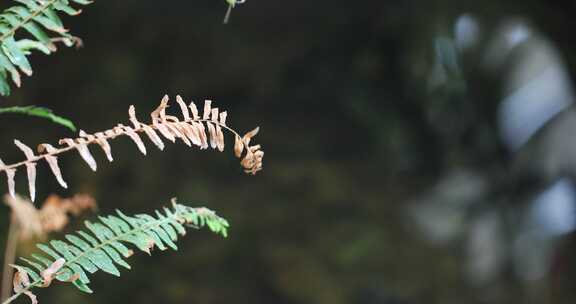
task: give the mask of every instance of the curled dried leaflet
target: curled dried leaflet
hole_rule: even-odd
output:
[[[159,106],[150,114],[151,118],[151,124],[141,123],[136,117],[135,106],[129,106],[129,119],[132,126],[120,124],[111,129],[91,134],[81,131],[76,139],[67,138],[59,140],[60,148],[45,143],[38,146],[39,154],[35,154],[31,148],[17,140],[13,141],[24,154],[27,160],[7,165],[0,159],[0,172],[5,172],[10,195],[15,196],[15,187],[14,176],[19,167],[25,166],[29,184],[30,197],[34,202],[35,196],[36,163],[45,159],[61,187],[67,188],[67,184],[64,180],[58,164],[57,155],[75,149],[92,170],[96,172],[97,164],[88,147],[91,144],[98,144],[101,148],[109,161],[114,161],[108,140],[121,136],[128,136],[137,146],[141,153],[146,155],[147,151],[140,135],[145,134],[161,151],[165,147],[161,137],[173,142],[179,139],[189,146],[196,146],[202,149],[213,148],[223,152],[225,146],[223,130],[231,132],[235,138],[234,150],[236,157],[242,159],[240,163],[246,173],[253,175],[262,169],[262,161],[264,154],[259,144],[250,146],[251,139],[260,131],[258,127],[242,136],[238,132],[226,125],[227,112],[213,107],[210,100],[206,100],[201,115],[194,101],[187,105],[180,96],[175,97],[183,119],[165,113],[169,102],[169,97],[165,95]]]
[[[27,273],[22,267],[15,265],[9,265],[12,267],[18,270],[17,271],[13,279],[13,291],[17,294],[21,293],[24,294],[30,298],[32,304],[37,304],[38,302],[37,298],[29,289],[31,285],[30,279]]]

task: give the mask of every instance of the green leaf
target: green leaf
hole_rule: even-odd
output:
[[[26,5],[29,10],[33,11],[37,11],[41,9],[41,6],[37,4],[35,0],[15,0],[15,1]]]
[[[153,247],[151,246],[150,245],[150,241],[151,239],[153,245],[155,245],[162,251],[166,250],[167,248],[162,241],[162,237],[158,235],[158,233],[154,231],[154,229],[149,230],[151,231],[146,231],[145,234],[148,237],[142,239],[146,240],[145,243],[142,243],[143,246],[148,247]]]
[[[122,229],[116,222],[111,219],[107,217],[100,216],[99,219],[107,226],[117,235],[118,235],[122,234],[123,230]]]
[[[31,54],[31,50],[37,50],[47,55],[51,53],[50,49],[40,42],[28,39],[23,39],[16,42],[18,46],[22,51],[25,55],[27,55]]]
[[[6,14],[0,15],[0,17],[2,20],[7,22],[10,26],[14,27],[18,26],[21,22],[21,21],[17,16],[19,15],[19,11],[29,16],[30,15],[24,8],[20,7],[16,6],[18,7],[13,7],[8,9],[7,11],[12,11],[16,13],[16,15],[12,14]],[[23,9],[25,11],[23,11],[19,9]],[[26,19],[26,16],[22,17]]]
[[[37,244],[37,246],[38,248],[46,253],[56,260],[62,257],[48,246],[43,244]]]
[[[86,293],[90,293],[89,294],[93,293],[93,292],[88,286],[85,282],[83,282],[80,280],[76,280],[72,282],[78,289]]]
[[[85,225],[99,240],[103,242],[114,236],[112,232],[111,235],[105,230],[103,225],[98,224],[94,224],[88,221],[85,221]]]
[[[41,107],[33,106],[24,106],[22,107],[17,106],[11,107],[0,108],[0,114],[5,113],[12,113],[23,114],[31,116],[39,117],[47,119],[57,124],[64,126],[73,131],[76,131],[76,127],[73,122],[67,119],[62,117],[55,114],[49,109]],[[2,59],[0,55],[0,66],[2,63]]]
[[[139,226],[139,222],[137,219],[126,215],[119,210],[116,210],[117,214],[121,217],[120,218],[129,224],[134,228],[140,227]]]
[[[9,58],[12,63],[20,68],[22,72],[23,72],[27,75],[32,75],[32,69],[24,53],[19,47],[13,37],[7,37],[2,45],[2,50],[7,57]]]
[[[74,273],[71,269],[67,267],[63,267],[56,275],[56,279],[63,282],[69,282],[74,274]]]
[[[57,3],[57,0],[55,2],[54,0],[52,6],[49,6],[43,10],[43,15],[47,17],[50,21],[58,27],[63,29],[63,24],[61,20],[53,8],[55,3]]]
[[[71,250],[77,258],[70,260],[75,262],[81,266],[87,271],[90,273],[95,273],[98,269],[87,257],[83,255],[83,251],[78,249],[78,248],[73,247],[75,248],[71,248]]]
[[[93,3],[93,1],[89,0],[70,0],[72,1],[79,4],[86,5]]]
[[[88,241],[88,242],[92,244],[92,246],[96,247],[100,244],[99,243],[97,240],[87,233],[83,231],[78,231],[78,234]]]
[[[75,263],[69,263],[69,265],[68,265],[73,272],[79,275],[79,278],[82,283],[90,283],[90,281],[86,273],[83,268],[79,265]]]
[[[52,261],[51,260],[46,258],[43,256],[36,254],[32,254],[31,256],[35,259],[39,261],[47,267],[50,267],[52,263]]]
[[[27,23],[27,24],[23,26],[26,30],[36,38],[40,42],[44,45],[51,51],[56,51],[56,47],[49,37],[37,24],[33,23]]]
[[[120,239],[123,241],[131,243],[137,247],[139,249],[147,253],[150,253],[150,248],[151,248],[150,244],[155,242],[153,238],[147,234],[142,232],[133,232],[135,233],[125,235]]]
[[[112,223],[122,230],[122,232],[126,232],[130,231],[130,225],[121,219],[113,215],[109,215],[107,218],[109,219],[110,223]]]
[[[161,226],[166,232],[170,236],[171,240],[176,241],[178,237],[177,235],[178,235],[174,228],[167,223],[162,223]]]
[[[25,258],[21,257],[20,259],[29,264],[40,272],[41,272],[47,268],[37,263]]]
[[[81,13],[81,10],[77,10],[66,4],[57,1],[57,2],[54,3],[54,8],[59,11],[62,11],[71,16],[73,16],[77,15]]]
[[[18,87],[20,86],[21,82],[20,78],[20,74],[19,72],[9,59],[10,58],[6,57],[0,50],[0,70],[7,70],[10,72],[12,80],[16,85]]]
[[[60,253],[66,260],[70,260],[74,259],[74,255],[72,253],[69,248],[70,246],[65,242],[57,240],[50,241],[50,245]]]
[[[173,250],[177,250],[177,246],[175,244],[170,238],[168,234],[159,226],[157,226],[153,228],[153,231],[159,236],[162,241],[157,243],[160,244],[163,242],[165,244],[172,248]]]
[[[148,233],[154,238],[154,240],[156,244],[160,250],[164,250],[166,249],[164,245],[165,244],[171,247],[172,249],[177,250],[177,247],[173,242],[168,234],[160,227],[162,225],[157,225],[159,226],[152,227],[152,233]],[[152,217],[152,216],[144,214],[140,214],[136,216],[147,221],[152,221],[157,220]]]
[[[108,255],[115,263],[124,267],[128,269],[131,269],[130,265],[125,262],[120,255],[114,248],[107,245],[102,247],[104,250]]]
[[[85,250],[90,250],[92,247],[85,241],[78,237],[70,234],[65,236],[67,240],[74,244],[75,245],[82,250],[87,251]]]
[[[177,231],[180,235],[185,235],[186,233],[185,227],[179,223],[179,222],[175,220],[176,221],[171,221],[170,223]]]
[[[129,249],[123,244],[117,241],[111,241],[110,244],[113,247],[125,257],[129,257],[134,253]]]
[[[116,276],[120,276],[120,273],[106,253],[101,249],[93,249],[85,253],[86,255],[91,262],[100,269],[106,272]]]
[[[4,14],[3,13],[2,18],[7,20],[12,26],[16,26],[23,22],[23,20],[24,20],[32,16],[31,12],[26,7],[18,6],[14,6],[5,10],[5,12],[11,12],[19,16],[21,20],[11,21],[9,19],[9,15],[11,14]]]
[[[6,75],[6,71],[1,71],[0,69],[0,95],[4,96],[8,96],[10,93],[10,87],[7,80]]]

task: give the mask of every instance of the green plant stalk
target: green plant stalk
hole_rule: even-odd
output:
[[[233,6],[232,4],[229,4],[223,21],[224,24],[228,24],[230,17]]]

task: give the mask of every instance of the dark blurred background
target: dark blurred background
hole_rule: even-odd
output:
[[[576,67],[576,2],[567,0],[545,1],[382,0],[378,1],[249,1],[233,10],[230,24],[222,25],[226,1],[206,0],[186,1],[98,0],[78,17],[64,19],[67,26],[86,43],[81,50],[65,49],[52,56],[33,55],[35,74],[8,98],[2,98],[1,105],[43,105],[73,120],[82,129],[92,133],[127,121],[127,106],[135,104],[143,121],[166,93],[201,103],[208,98],[229,112],[229,123],[243,132],[261,126],[257,140],[266,151],[264,170],[254,177],[244,175],[230,149],[224,153],[191,150],[181,143],[168,145],[163,153],[152,148],[145,158],[128,139],[117,139],[112,145],[115,161],[109,164],[97,149],[98,173],[93,173],[76,154],[59,159],[70,190],[61,190],[44,165],[40,165],[38,181],[40,200],[54,191],[67,197],[81,191],[95,196],[103,214],[118,208],[130,213],[145,212],[167,203],[171,197],[215,209],[231,223],[230,237],[224,240],[205,232],[192,232],[179,243],[179,252],[155,252],[151,258],[139,253],[132,258],[133,269],[117,278],[101,273],[94,276],[94,295],[86,295],[66,285],[38,291],[41,303],[331,303],[385,304],[482,303],[575,303],[576,255],[573,175],[576,161],[576,117],[573,111],[572,75]],[[0,137],[5,162],[23,158],[11,142],[15,137],[30,145],[75,136],[70,131],[39,119],[3,115]],[[20,193],[26,193],[23,173],[19,177]]]

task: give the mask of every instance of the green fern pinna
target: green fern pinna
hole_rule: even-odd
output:
[[[140,214],[133,216],[128,216],[120,211],[113,215],[99,217],[99,222],[94,223],[86,221],[85,226],[90,233],[83,231],[66,235],[66,241],[53,240],[46,244],[36,245],[44,254],[33,254],[30,259],[20,258],[28,265],[11,265],[18,270],[14,283],[15,294],[3,303],[8,303],[25,293],[36,303],[36,297],[29,291],[36,287],[47,287],[53,279],[64,282],[71,282],[80,290],[89,293],[93,291],[87,286],[90,282],[89,275],[99,270],[118,276],[121,276],[116,264],[130,270],[130,265],[124,260],[134,253],[127,245],[131,245],[136,248],[149,254],[151,249],[155,247],[163,251],[169,248],[177,250],[175,242],[179,235],[185,235],[187,228],[199,229],[206,226],[213,232],[227,238],[228,222],[207,208],[194,208],[179,204],[173,201],[171,209],[164,207],[163,212],[155,211],[155,217],[147,214]]]

